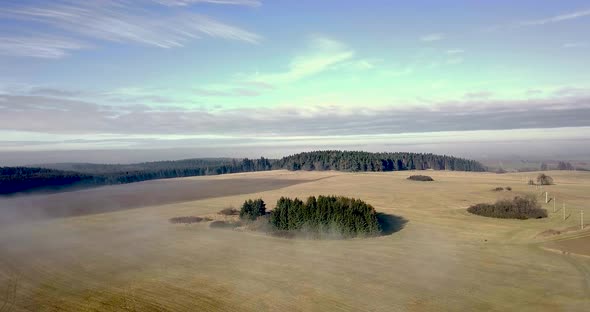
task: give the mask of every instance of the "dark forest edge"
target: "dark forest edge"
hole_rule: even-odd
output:
[[[0,195],[4,195],[27,192],[53,192],[107,185],[122,184],[158,179],[225,174],[285,169],[290,170],[330,170],[356,172],[367,171],[377,172],[384,171],[421,170],[487,171],[485,167],[476,161],[443,155],[414,153],[373,153],[357,151],[317,151],[296,154],[278,159],[241,159],[215,158],[149,162],[133,164],[99,164],[77,163],[48,164],[31,167],[0,167]]]

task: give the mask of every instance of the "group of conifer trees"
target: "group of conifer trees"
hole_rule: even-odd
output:
[[[354,172],[363,171],[389,171],[412,170],[423,170],[427,169],[442,170],[467,171],[487,171],[483,165],[476,161],[444,155],[413,153],[375,153],[355,151],[315,151],[296,154],[283,158],[273,163],[273,169],[279,168],[291,170],[327,170],[350,171]]]
[[[294,199],[283,197],[278,200],[276,206],[270,213],[268,221],[275,231],[302,231],[312,233],[335,232],[344,237],[353,237],[361,235],[378,235],[381,231],[376,212],[372,206],[361,200],[339,196],[311,196],[304,202],[298,198]],[[256,200],[248,200],[244,203],[240,212],[240,218],[247,220],[255,220],[260,216],[265,216],[265,205],[261,198]]]

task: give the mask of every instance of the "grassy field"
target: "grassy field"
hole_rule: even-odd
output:
[[[590,258],[571,253],[583,253],[590,229],[579,232],[580,210],[584,208],[590,224],[590,173],[561,171],[549,172],[557,184],[544,189],[557,198],[557,212],[553,214],[553,203],[543,204],[549,211],[550,218],[524,221],[486,218],[469,214],[465,210],[469,205],[527,193],[541,193],[525,183],[534,173],[502,174],[428,171],[435,181],[427,183],[405,180],[413,172],[361,173],[274,171],[220,176],[158,181],[160,188],[140,184],[117,186],[117,194],[128,192],[140,203],[122,204],[111,188],[96,189],[93,198],[110,198],[108,210],[90,211],[95,214],[45,220],[25,221],[27,215],[17,215],[22,219],[0,226],[0,311],[375,311],[590,311]],[[170,217],[213,214],[230,206],[238,207],[245,199],[262,197],[271,208],[280,196],[303,197],[322,194],[358,197],[373,205],[378,211],[403,217],[408,221],[400,231],[379,238],[328,241],[283,239],[256,233],[210,228],[205,224],[181,225],[167,222]],[[0,200],[1,211],[14,213],[18,205],[34,205],[24,199]],[[171,191],[167,184],[182,181],[199,181],[175,196],[163,194]],[[70,205],[81,197],[78,192],[60,194],[61,205]],[[145,197],[158,198],[158,194],[168,198],[145,208]],[[498,186],[511,186],[514,191],[492,192]],[[561,210],[564,199],[568,213],[564,221]],[[34,197],[37,203],[55,194]],[[570,237],[583,241],[571,243]],[[209,190],[213,184],[218,191]]]

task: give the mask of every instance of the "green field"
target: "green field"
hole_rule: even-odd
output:
[[[590,222],[590,172],[547,171],[557,183],[544,189],[557,198],[557,212],[553,214],[553,202],[542,205],[549,210],[549,218],[523,221],[486,218],[469,214],[464,210],[472,204],[528,193],[541,193],[525,183],[534,173],[506,174],[428,171],[435,181],[427,183],[405,180],[412,172],[364,173],[271,171],[253,173],[156,181],[51,195],[38,195],[31,199],[0,199],[0,207],[4,213],[17,211],[20,205],[58,200],[66,206],[70,200],[82,206],[89,204],[82,199],[111,198],[115,188],[118,197],[104,203],[107,212],[75,216],[32,221],[17,220],[0,226],[0,311],[483,311],[590,311],[590,257],[585,257],[583,243],[590,234],[590,224],[585,231],[579,231],[581,208]],[[167,222],[170,217],[212,215],[228,206],[238,207],[247,198],[263,198],[270,209],[281,196],[305,198],[311,195],[340,195],[360,198],[382,212],[403,217],[408,221],[400,231],[376,238],[343,240],[298,240],[278,238],[257,233],[223,229],[210,229],[207,224],[180,225]],[[144,199],[171,190],[163,184],[199,181],[193,186],[150,205]],[[568,237],[582,238],[582,248],[571,247]],[[496,186],[512,186],[513,192],[492,192]],[[564,222],[561,209],[564,200],[568,211]],[[220,190],[215,193],[203,185],[213,185]],[[258,182],[267,188],[251,188]],[[127,191],[132,197],[121,197]]]

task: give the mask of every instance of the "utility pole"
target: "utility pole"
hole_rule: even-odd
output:
[[[545,202],[547,205],[548,201],[548,193],[546,190],[545,194],[545,198],[546,200]]]

